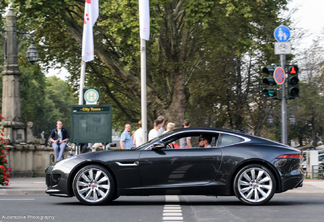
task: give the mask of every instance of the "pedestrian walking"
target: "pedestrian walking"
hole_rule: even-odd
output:
[[[135,132],[134,137],[134,141],[135,139],[134,143],[136,146],[137,147],[143,144],[142,133],[143,133],[142,126],[142,122],[141,119],[138,123],[139,127]]]
[[[158,130],[159,130],[162,124],[162,120],[156,119],[154,122],[154,127],[149,133],[149,140],[151,140],[159,136],[158,134]]]
[[[191,141],[191,137],[183,137],[185,138],[181,138],[180,141],[180,147],[183,148],[192,148]],[[190,125],[190,121],[189,119],[185,119],[183,122],[183,128],[189,128],[191,124]]]
[[[164,126],[165,122],[165,120],[164,116],[159,116],[157,119],[161,122],[161,126],[159,130],[158,131],[158,136],[162,135],[163,133],[164,132],[165,132]]]
[[[166,127],[167,130],[163,132],[163,134],[167,133],[173,130],[175,126],[175,124],[171,122],[170,121],[167,125],[167,129]]]
[[[131,136],[129,132],[130,132],[131,128],[130,124],[125,124],[125,128],[122,134],[121,135],[120,143],[121,149],[130,149],[134,146],[133,142],[133,138]]]

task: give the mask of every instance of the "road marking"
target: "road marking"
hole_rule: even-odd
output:
[[[181,205],[177,204],[166,204],[164,205],[163,214],[163,222],[178,222],[183,221],[183,217],[181,207]],[[172,196],[166,195],[165,198],[166,199],[165,201],[169,203],[170,202],[180,202],[180,200],[178,196]]]
[[[176,221],[183,221],[183,217],[163,217],[163,221],[169,221],[171,220]]]
[[[19,201],[24,200],[36,200],[34,199],[0,199],[0,201],[6,200],[5,201],[11,200],[15,200]]]
[[[181,211],[180,213],[163,213],[163,216],[182,216],[182,215]]]
[[[181,209],[177,210],[179,209],[176,210],[170,209],[164,209],[163,212],[171,212],[169,213],[174,212],[181,212]]]

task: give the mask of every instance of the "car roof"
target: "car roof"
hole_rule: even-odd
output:
[[[280,143],[264,138],[256,136],[254,136],[230,130],[214,128],[200,127],[192,127],[188,128],[184,128],[171,131],[175,133],[180,132],[187,132],[202,131],[206,131],[206,133],[208,133],[207,131],[215,131],[215,133],[219,132],[220,133],[224,133],[231,134],[246,138],[253,142],[260,143],[267,143],[281,146],[290,147],[287,145],[283,145],[285,144]]]

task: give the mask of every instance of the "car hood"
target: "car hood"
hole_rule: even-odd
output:
[[[80,154],[77,156],[86,160],[98,160],[104,162],[116,160],[124,160],[137,158],[138,160],[141,150],[120,149],[116,150],[108,150],[93,152],[91,152]]]

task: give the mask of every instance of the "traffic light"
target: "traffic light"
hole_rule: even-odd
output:
[[[269,76],[265,78],[264,77],[263,82],[266,86],[267,84],[267,88],[263,90],[263,94],[267,96],[268,96],[273,99],[277,98],[277,85],[273,77],[273,73],[275,69],[275,67],[273,66],[266,66],[268,67],[264,67],[262,71],[268,75]]]
[[[299,97],[299,85],[298,72],[299,70],[298,65],[291,65],[293,66],[289,66],[288,71],[288,97],[291,98]]]

